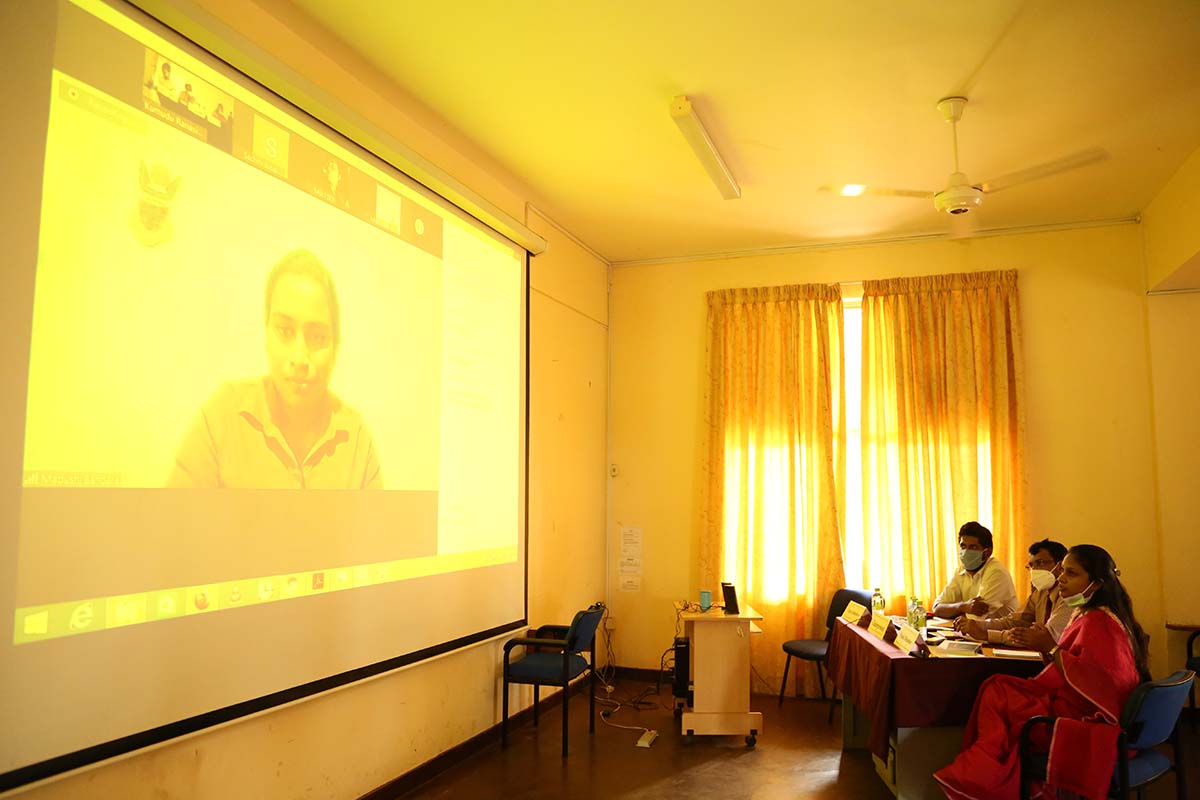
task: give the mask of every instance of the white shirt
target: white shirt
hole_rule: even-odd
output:
[[[1015,585],[1010,573],[995,557],[989,557],[982,567],[973,574],[964,569],[958,571],[934,602],[935,607],[940,603],[957,603],[967,601],[979,596],[988,604],[988,610],[982,617],[1000,617],[1014,613],[1018,607]]]

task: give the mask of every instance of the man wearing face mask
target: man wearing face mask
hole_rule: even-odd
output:
[[[1026,566],[1030,571],[1032,591],[1025,606],[1020,611],[1005,616],[976,621],[963,615],[955,619],[955,628],[976,640],[1022,646],[1031,625],[1044,626],[1057,642],[1069,619],[1072,609],[1060,599],[1057,580],[1062,571],[1061,562],[1068,550],[1063,544],[1045,538],[1029,546],[1030,560]]]
[[[1017,609],[1015,586],[1008,570],[997,560],[992,557],[992,534],[987,528],[974,520],[961,526],[958,537],[961,568],[933,603],[932,612],[935,617],[954,618],[969,614],[979,618],[989,616],[999,617],[1014,613]]]

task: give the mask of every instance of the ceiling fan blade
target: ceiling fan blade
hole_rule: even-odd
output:
[[[982,183],[979,188],[985,193],[993,193],[1007,188],[1106,160],[1110,155],[1102,148],[1091,148],[1065,157],[1013,172]]]
[[[929,191],[901,189],[863,185],[856,185],[862,190],[855,192],[843,192],[843,186],[836,186],[824,185],[819,187],[819,191],[846,196],[856,196],[867,195],[914,198],[919,199],[932,199],[934,193]]]

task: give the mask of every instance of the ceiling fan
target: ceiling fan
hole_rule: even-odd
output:
[[[971,183],[959,167],[957,127],[968,99],[960,96],[942,98],[937,104],[937,108],[952,128],[954,164],[954,172],[949,176],[945,188],[937,192],[883,187],[861,184],[846,184],[840,187],[822,186],[819,190],[849,196],[873,195],[932,199],[936,209],[955,216],[964,215],[980,207],[984,196],[1007,188],[1099,162],[1108,158],[1108,153],[1101,148],[1092,148],[1055,160],[1036,165],[980,183]]]

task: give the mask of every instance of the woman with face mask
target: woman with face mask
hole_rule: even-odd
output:
[[[1046,647],[1047,667],[1032,680],[995,675],[983,683],[965,733],[963,750],[952,764],[934,775],[948,798],[1017,798],[1019,794],[1019,763],[1017,746],[1022,725],[1032,716],[1047,715],[1057,717],[1052,739],[1044,726],[1034,729],[1043,736],[1034,744],[1050,754],[1043,796],[1054,797],[1058,788],[1090,798],[1105,798],[1115,762],[1120,712],[1134,687],[1149,679],[1145,635],[1134,615],[1131,599],[1119,579],[1120,573],[1108,552],[1096,545],[1078,545],[1068,550],[1058,582],[1061,597],[1075,610],[1059,642]],[[1037,638],[1039,625],[1029,630]],[[1049,637],[1043,627],[1039,634]]]

